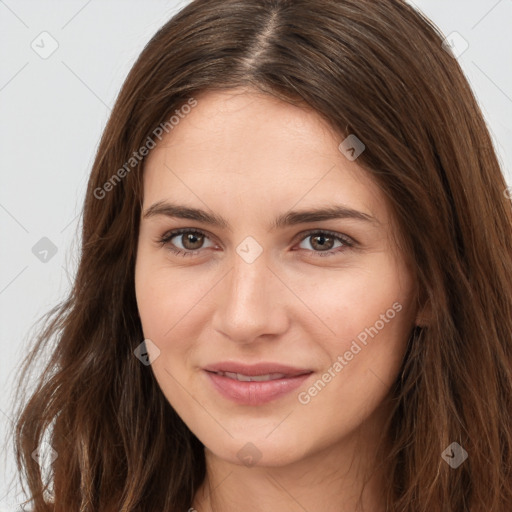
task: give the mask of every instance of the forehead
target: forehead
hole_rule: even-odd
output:
[[[188,114],[184,115],[160,143],[160,147],[176,148],[183,146],[194,150],[194,154],[189,154],[189,159],[206,154],[217,161],[221,158],[225,170],[235,166],[237,162],[257,158],[257,162],[268,161],[273,168],[279,160],[292,161],[306,157],[324,158],[330,160],[339,158],[337,149],[340,139],[320,116],[309,108],[295,106],[268,95],[244,89],[236,89],[228,91],[210,91],[204,92],[196,98],[197,104]]]
[[[298,107],[264,94],[244,89],[226,91],[208,91],[196,96],[197,105],[177,123],[149,154],[145,164],[144,187],[144,203],[155,202],[175,193],[194,202],[206,197],[215,202],[214,206],[229,199],[234,208],[241,207],[247,209],[250,202],[261,210],[262,205],[281,204],[282,209],[289,208],[300,201],[302,206],[327,202],[336,202],[366,210],[376,217],[383,206],[378,188],[356,161],[350,161],[337,149],[344,137],[336,133],[321,116],[311,109]]]

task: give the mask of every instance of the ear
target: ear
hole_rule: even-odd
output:
[[[432,310],[430,301],[426,300],[424,304],[420,307],[416,316],[415,322],[415,326],[422,327],[428,327],[432,320]]]

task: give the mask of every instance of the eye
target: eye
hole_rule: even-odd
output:
[[[338,253],[355,246],[355,242],[349,237],[342,234],[329,231],[315,230],[301,234],[301,244],[306,243],[311,247],[298,247],[302,250],[305,250],[321,257],[329,256]],[[171,252],[182,257],[195,255],[199,253],[202,248],[216,246],[212,244],[206,247],[203,243],[210,238],[205,232],[197,229],[183,228],[168,232],[158,239],[159,244],[168,247]],[[181,248],[171,241],[175,238],[181,241]],[[340,245],[335,247],[336,242]],[[308,238],[312,241],[307,242]]]
[[[345,235],[329,231],[315,230],[317,231],[312,231],[302,234],[301,244],[305,243],[311,247],[316,256],[324,257],[327,256],[342,252],[348,248],[354,247],[355,243],[352,239]],[[310,250],[308,247],[301,247],[301,249]],[[337,241],[338,246],[333,249],[334,245]]]
[[[181,256],[191,256],[198,253],[198,249],[202,248],[204,241],[208,236],[200,230],[194,230],[187,228],[170,231],[158,240],[160,244],[165,245],[174,253]],[[170,242],[174,238],[181,239],[181,247],[174,245],[176,244]]]

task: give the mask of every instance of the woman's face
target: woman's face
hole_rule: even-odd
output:
[[[391,215],[382,193],[361,168],[338,148],[343,139],[335,135],[314,112],[306,111],[264,95],[244,90],[209,92],[197,97],[197,104],[150,153],[145,166],[143,207],[135,273],[137,301],[143,330],[153,360],[150,367],[168,401],[203,444],[218,457],[238,464],[285,465],[340,444],[374,420],[399,370],[416,314],[413,304],[415,284],[392,239]]]

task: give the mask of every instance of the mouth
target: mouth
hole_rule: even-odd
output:
[[[209,367],[204,368],[204,372],[213,388],[222,396],[241,405],[249,405],[253,406],[265,404],[283,397],[299,387],[313,374],[313,370],[308,370],[288,367],[267,363],[251,366],[232,363],[219,364],[217,368]],[[220,369],[221,365],[231,367],[227,369]],[[271,371],[277,369],[281,371]]]
[[[260,375],[245,375],[240,373],[228,372],[210,372],[221,376],[240,381],[245,382],[262,382],[267,381],[293,377],[282,373],[275,373]]]

